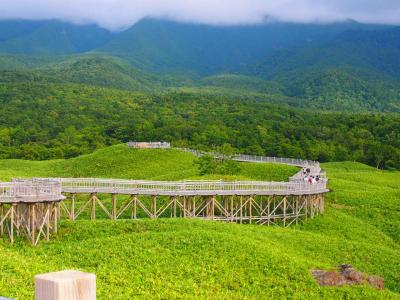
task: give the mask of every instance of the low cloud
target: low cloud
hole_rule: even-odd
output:
[[[219,25],[256,24],[269,19],[279,21],[309,23],[314,22],[329,22],[342,21],[350,19],[365,23],[400,24],[400,0],[265,0],[67,0],[0,0],[0,19],[27,19],[31,20],[56,19],[78,23],[94,23],[111,30],[120,30],[131,26],[140,20],[147,17],[167,19],[185,22],[190,22]]]

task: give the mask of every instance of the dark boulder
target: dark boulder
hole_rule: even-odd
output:
[[[357,270],[351,265],[347,264],[343,264],[338,266],[337,270],[330,271],[322,270],[315,269],[311,271],[312,274],[318,283],[322,286],[332,286],[355,285],[368,284],[376,288],[380,289],[384,289],[384,279],[378,276],[370,276],[361,272]]]

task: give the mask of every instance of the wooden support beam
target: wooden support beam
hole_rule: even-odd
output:
[[[14,241],[14,216],[16,204],[12,204],[11,206],[10,221],[10,240],[12,244]]]
[[[306,198],[305,199],[305,218],[307,221],[308,215],[308,197],[307,195],[302,197]]]
[[[186,218],[186,196],[183,196],[183,217]]]
[[[236,196],[232,195],[230,198],[230,212],[231,222],[235,221],[234,220],[234,199],[235,201],[234,197]]]
[[[215,205],[216,197],[214,196],[212,196],[211,216],[212,220],[216,219],[215,218]]]
[[[54,227],[53,229],[54,233],[57,233],[58,221],[58,206],[59,205],[55,204],[53,206],[54,216],[53,214],[54,221],[53,219],[54,223]]]
[[[177,198],[175,195],[173,198],[173,217],[176,218],[177,216]]]
[[[116,220],[117,218],[117,203],[116,194],[112,194],[111,197],[112,206],[112,210],[111,215],[113,220]]]
[[[95,220],[96,218],[96,195],[97,194],[93,193],[91,195],[91,220]]]
[[[50,229],[50,216],[51,210],[50,212],[51,203],[47,203],[45,204],[46,210],[46,240],[49,241]]]
[[[152,218],[157,218],[157,198],[156,196],[152,196]]]
[[[0,204],[0,233],[3,237],[4,233],[4,222],[2,221],[4,217],[4,205],[2,204]]]
[[[193,200],[192,215],[192,217],[196,217],[196,197],[194,196],[192,200]]]
[[[133,199],[132,207],[132,211],[131,218],[136,219],[137,219],[137,197],[136,195],[132,195]]]
[[[287,202],[287,196],[285,196],[283,200],[283,226],[286,227],[286,218]]]
[[[242,224],[243,218],[243,196],[240,196],[240,224]]]
[[[71,201],[70,214],[70,218],[73,222],[75,219],[75,195],[73,192],[71,195]]]
[[[249,204],[249,224],[252,224],[252,207],[253,209],[252,205],[253,199],[251,195],[249,198],[249,202],[248,200]]]
[[[31,219],[32,217],[31,224],[31,243],[34,244],[35,244],[36,236],[35,237],[36,231],[36,205],[34,204],[32,205],[31,206]]]

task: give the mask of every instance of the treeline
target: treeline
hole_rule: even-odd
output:
[[[308,111],[296,109],[247,98],[211,95],[194,93],[169,93],[154,95],[73,84],[8,83],[0,85],[0,158],[18,158],[39,160],[74,157],[108,145],[131,140],[163,140],[170,141],[175,145],[207,150],[226,144],[232,146],[237,152],[261,155],[291,157],[328,161],[359,161],[381,168],[400,168],[400,116],[396,114],[348,113]]]

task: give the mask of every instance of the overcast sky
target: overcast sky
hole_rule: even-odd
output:
[[[113,30],[123,29],[132,25],[141,19],[147,17],[165,18],[180,21],[201,23],[217,25],[252,24],[262,22],[267,17],[280,21],[301,22],[331,22],[352,19],[360,22],[369,23],[400,24],[400,0],[0,0],[0,19],[58,19],[80,23],[95,23],[103,27]]]

